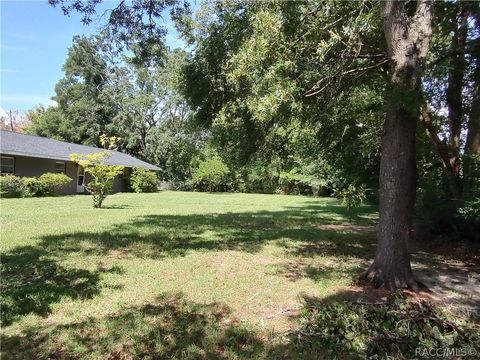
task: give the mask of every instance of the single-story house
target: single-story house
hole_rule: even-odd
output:
[[[48,138],[20,133],[0,130],[0,175],[9,174],[28,177],[41,175],[50,172],[63,173],[72,178],[72,182],[60,192],[66,194],[85,193],[85,186],[89,180],[89,174],[86,174],[83,168],[69,159],[72,153],[83,154],[93,153],[105,150],[99,148],[60,141]],[[126,172],[135,167],[145,168],[153,171],[161,169],[153,165],[121,152],[110,150],[111,154],[107,161],[107,165],[121,165],[126,168]],[[119,192],[124,191],[128,188],[123,174],[114,179],[113,192]]]

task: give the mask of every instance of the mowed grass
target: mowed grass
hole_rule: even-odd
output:
[[[277,342],[275,335],[296,326],[296,317],[305,299],[332,297],[339,287],[351,284],[364,264],[372,257],[374,237],[367,227],[375,222],[377,215],[373,208],[364,206],[349,212],[335,199],[276,195],[164,192],[155,194],[118,194],[107,197],[104,209],[92,209],[89,196],[1,200],[2,310],[2,358],[223,358],[227,359],[268,357],[287,351]]]

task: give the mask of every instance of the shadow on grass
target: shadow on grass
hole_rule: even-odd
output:
[[[14,358],[18,355],[34,358],[70,358],[134,359],[220,359],[247,358],[254,359],[261,358],[275,349],[266,345],[265,339],[255,332],[229,318],[230,314],[229,308],[220,304],[199,304],[185,300],[181,294],[175,295],[162,295],[153,303],[146,305],[126,308],[118,313],[99,318],[90,318],[82,322],[43,328],[31,328],[24,331],[20,336],[2,337],[3,355]]]
[[[327,220],[298,210],[288,210],[273,212],[264,211],[248,213],[233,213],[198,215],[150,215],[138,217],[129,222],[117,225],[100,232],[81,231],[43,236],[40,246],[58,255],[71,252],[83,252],[87,254],[105,255],[114,250],[120,250],[128,255],[155,258],[183,256],[193,251],[216,251],[233,250],[256,253],[269,243],[274,242],[286,249],[287,255],[312,257],[317,255],[332,256],[343,255],[353,257],[363,258],[371,253],[374,239],[372,233],[347,229],[326,229],[318,226]]]
[[[285,208],[294,213],[300,211],[305,214],[315,217],[317,214],[336,217],[340,217],[344,221],[359,224],[367,225],[372,224],[372,216],[377,215],[375,207],[371,205],[363,205],[355,208],[347,209],[347,207],[338,202],[334,202],[326,204],[320,204],[315,201],[306,201],[300,206],[287,206]]]
[[[103,204],[102,209],[106,210],[110,209],[119,209],[117,210],[126,209],[131,209],[135,207],[128,205],[121,204],[123,205],[104,205]]]
[[[197,215],[149,215],[135,218],[129,222],[113,226],[102,231],[84,231],[42,236],[36,246],[15,248],[2,256],[2,324],[8,325],[29,313],[44,315],[49,313],[52,305],[64,298],[79,299],[93,298],[101,292],[101,274],[119,269],[105,269],[89,270],[63,267],[59,262],[68,258],[71,254],[106,255],[113,251],[117,252],[117,257],[130,256],[157,258],[183,256],[194,251],[217,251],[234,250],[252,253],[260,251],[262,247],[272,242],[284,248],[287,256],[295,258],[320,255],[329,256],[345,256],[363,258],[371,253],[373,239],[371,234],[345,230],[322,229],[317,225],[331,222],[328,214],[340,210],[335,205],[316,208],[292,208],[280,211],[264,211],[245,213],[230,213]],[[318,279],[331,271],[310,267],[298,272],[296,276],[304,276]],[[364,213],[372,210],[365,208]],[[359,217],[362,212],[357,210]]]
[[[292,281],[297,281],[303,278],[309,278],[316,282],[319,282],[327,280],[337,280],[343,278],[356,279],[364,269],[358,264],[352,264],[346,263],[342,266],[337,265],[325,266],[326,265],[316,266],[301,260],[297,261],[290,261],[284,264],[282,264],[276,272],[276,274],[281,275]]]
[[[329,359],[333,356],[325,351],[325,341],[317,341],[296,331],[286,335],[261,332],[235,320],[229,307],[219,303],[201,304],[186,300],[182,294],[163,294],[149,304],[124,308],[116,313],[100,317],[91,317],[79,322],[50,326],[33,326],[25,329],[19,334],[11,336],[2,336],[2,357],[13,358],[84,359],[88,358],[109,359]],[[314,298],[305,298],[306,310],[326,305]],[[334,341],[336,335],[332,332],[330,341]],[[335,297],[335,301],[343,299]]]
[[[100,293],[100,274],[107,272],[120,272],[117,268],[90,271],[83,269],[67,268],[60,265],[51,257],[49,253],[40,247],[28,246],[17,248],[12,252],[1,255],[1,269],[2,278],[1,287],[1,325],[8,325],[23,315],[31,313],[42,315],[48,314],[51,309],[51,305],[66,297],[73,299],[84,299],[91,298]]]
[[[234,320],[229,307],[219,303],[201,304],[187,300],[182,294],[163,294],[149,304],[124,308],[118,312],[100,317],[91,317],[79,322],[49,326],[37,326],[24,329],[20,334],[2,337],[2,356],[8,358],[91,359],[296,359],[413,358],[415,349],[422,346],[422,336],[429,336],[427,322],[433,326],[438,326],[444,336],[448,336],[453,329],[451,320],[445,321],[432,310],[427,303],[408,305],[403,305],[393,298],[377,303],[378,298],[356,291],[340,291],[327,298],[304,297],[303,313],[294,315],[301,318],[299,328],[282,334],[266,333]],[[475,330],[469,330],[471,335],[461,335],[454,344],[459,348],[465,348]],[[416,326],[420,332],[410,332],[407,322]]]
[[[451,310],[444,311],[441,306],[424,298],[410,298],[400,293],[393,294],[386,291],[364,288],[337,291],[327,298],[303,296],[304,304],[300,318],[296,319],[300,326],[289,335],[288,352],[295,359],[413,359],[419,358],[418,350],[438,349],[446,351],[450,348],[460,349],[465,352],[464,357],[473,359],[480,351],[480,343],[478,342],[479,316],[478,312],[466,312],[455,314]],[[419,355],[425,357],[429,355]]]
[[[337,336],[333,322],[324,339],[319,339],[306,333],[311,325],[307,323],[300,330],[285,334],[265,334],[235,320],[227,306],[217,303],[201,304],[186,300],[181,294],[163,294],[150,304],[125,308],[119,312],[102,317],[92,317],[80,322],[49,326],[39,326],[27,328],[17,335],[2,337],[2,357],[10,358],[84,359],[88,358],[109,359],[300,359],[331,359],[338,355],[327,352],[335,343]],[[328,306],[328,302],[320,301],[314,298],[305,298],[306,319],[310,319],[312,310]],[[360,358],[361,353],[350,349],[346,354],[352,359]],[[334,296],[335,301],[345,299]]]

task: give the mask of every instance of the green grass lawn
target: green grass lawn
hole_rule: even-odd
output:
[[[4,358],[218,358],[259,357],[281,351],[273,339],[275,334],[296,327],[296,315],[306,299],[333,296],[338,288],[352,283],[361,267],[372,257],[374,237],[368,228],[376,219],[376,211],[368,205],[349,212],[334,199],[275,195],[163,192],[155,194],[119,194],[108,197],[103,209],[92,209],[89,196],[78,196],[1,200],[2,308],[2,350]]]

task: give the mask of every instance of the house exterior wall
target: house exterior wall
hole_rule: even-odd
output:
[[[19,156],[14,156],[14,175],[24,177],[38,177],[45,173],[51,172],[51,173],[55,172],[56,160]],[[77,194],[77,177],[78,165],[75,163],[70,161],[66,161],[66,175],[73,179],[71,182],[59,191],[60,194]],[[126,190],[125,182],[122,174],[114,179],[113,192],[121,192]],[[88,183],[91,178],[88,173],[86,176],[86,182]],[[13,156],[6,154],[1,154],[7,156]]]
[[[19,156],[14,156],[14,174],[23,177],[38,177],[45,173],[55,173],[56,160],[38,158]],[[71,182],[62,188],[59,192],[61,194],[76,194],[77,165],[73,162],[66,162],[66,175],[73,179]]]
[[[122,192],[126,190],[125,182],[124,180],[123,173],[115,177],[112,188],[112,192],[114,193],[118,192]]]

